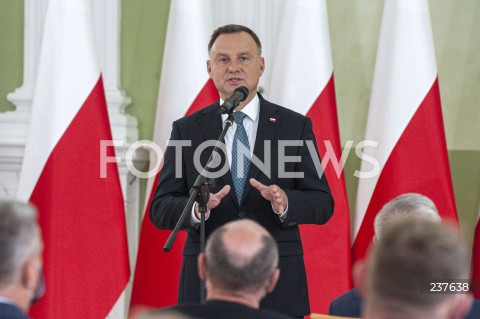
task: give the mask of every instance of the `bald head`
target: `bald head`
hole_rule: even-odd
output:
[[[210,281],[215,287],[222,289],[236,291],[254,291],[263,287],[266,281],[270,279],[278,265],[278,248],[276,243],[269,233],[260,225],[250,220],[241,220],[228,223],[219,228],[212,233],[207,243],[205,251],[206,270]]]
[[[223,233],[223,238],[222,238],[226,253],[230,257],[230,261],[235,265],[239,267],[245,266],[253,260],[264,247],[263,238],[271,236],[264,228],[252,221],[246,220],[242,220],[237,222],[226,225],[225,231]]]

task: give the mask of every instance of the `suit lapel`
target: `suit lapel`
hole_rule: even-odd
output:
[[[270,141],[271,145],[277,134],[278,128],[281,118],[278,106],[275,105],[265,100],[260,96],[260,106],[259,119],[253,154],[261,161],[264,162],[265,150],[265,141]],[[251,188],[252,188],[249,182],[250,178],[257,178],[261,170],[254,163],[250,163],[247,182],[246,182],[242,197],[242,204]],[[272,150],[271,146],[268,152]],[[271,163],[268,163],[271,167]]]
[[[203,141],[212,140],[217,140],[222,130],[222,123],[220,115],[216,114],[216,110],[218,109],[218,101],[216,103],[210,106],[205,108],[200,114],[198,118],[200,128],[203,135]]]

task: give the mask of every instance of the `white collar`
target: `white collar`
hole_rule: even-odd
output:
[[[260,103],[260,101],[258,95],[255,95],[253,99],[246,105],[245,104],[244,108],[240,111],[244,113],[254,122],[256,121],[259,115]],[[223,120],[224,122],[228,115],[226,114],[222,114],[222,122]],[[220,100],[220,104],[221,106],[224,102],[221,98]]]
[[[8,304],[13,305],[15,305],[15,302],[14,304],[13,300],[10,299],[2,296],[0,296],[0,303]]]

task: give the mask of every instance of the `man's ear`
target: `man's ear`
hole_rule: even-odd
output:
[[[207,67],[207,71],[210,77],[211,77],[211,60],[207,60],[206,63]]]
[[[366,293],[367,279],[368,266],[364,259],[362,260],[357,262],[353,265],[352,272],[354,286],[356,287],[360,295],[364,297]]]
[[[267,293],[271,293],[274,289],[277,283],[279,278],[280,272],[279,268],[276,268],[273,273],[272,275],[267,281],[266,289]]]
[[[260,57],[260,76],[262,76],[262,75],[265,70],[265,64],[264,57]]]
[[[38,262],[35,258],[31,257],[27,261],[23,266],[21,272],[21,283],[24,288],[28,290],[34,290],[37,285],[39,279]]]
[[[198,273],[201,280],[205,280],[207,279],[207,275],[206,262],[205,255],[204,253],[200,253],[197,260],[198,269]]]

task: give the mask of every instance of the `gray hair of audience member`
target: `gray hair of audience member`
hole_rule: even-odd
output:
[[[449,280],[456,280],[460,282],[468,278],[468,268],[466,247],[455,230],[449,226],[424,217],[414,216],[403,216],[386,226],[381,237],[373,247],[369,259],[369,269],[367,273],[367,312],[374,308],[376,312],[388,313],[390,318],[412,318],[414,314],[422,313],[424,314],[438,310],[438,305],[448,298],[456,296],[452,294],[438,293],[430,293],[431,283],[442,282]],[[465,295],[455,295],[459,297],[465,297]]]
[[[384,205],[375,218],[374,223],[375,237],[379,238],[382,233],[385,226],[389,224],[391,220],[404,215],[409,215],[422,216],[426,218],[429,218],[440,223],[441,220],[436,207],[432,200],[423,195],[415,193],[408,193],[398,196]]]
[[[262,288],[267,280],[271,278],[275,270],[278,266],[279,257],[277,244],[270,234],[261,226],[253,221],[243,220],[242,223],[247,227],[251,226],[260,229],[260,235],[257,229],[252,230],[252,235],[259,234],[259,245],[253,245],[252,249],[256,249],[256,252],[252,252],[245,242],[239,242],[234,245],[227,245],[224,240],[226,232],[231,231],[229,228],[232,223],[228,223],[217,229],[211,234],[207,242],[205,250],[205,262],[209,280],[215,287],[230,291],[240,291],[255,292]],[[253,253],[248,256],[246,252],[249,250]]]
[[[37,211],[32,205],[11,199],[0,199],[0,287],[6,285],[12,284],[16,280],[20,273],[22,267],[33,254],[40,249],[39,235],[39,231],[37,223]]]

